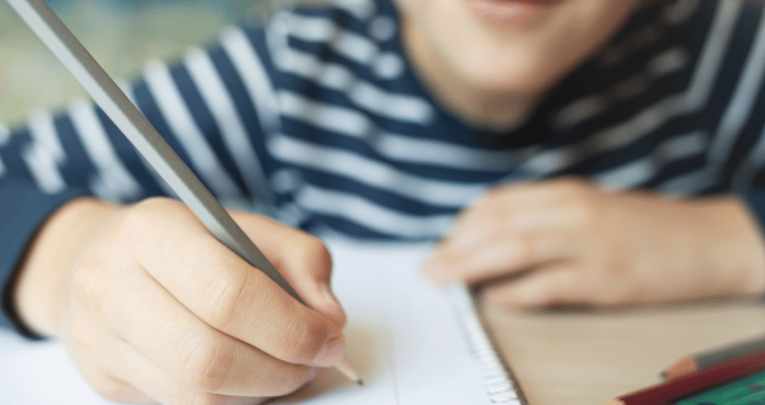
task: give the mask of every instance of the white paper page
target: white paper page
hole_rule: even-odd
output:
[[[366,385],[359,387],[343,378],[336,370],[330,369],[293,395],[273,402],[279,404],[423,405],[428,404],[482,405],[491,403],[481,380],[477,362],[471,353],[460,325],[444,292],[424,279],[419,272],[420,263],[427,257],[429,247],[422,245],[366,245],[332,241],[329,246],[334,258],[333,288],[348,314],[349,322],[345,330],[349,357],[364,379]],[[89,388],[67,357],[61,345],[55,342],[33,343],[23,341],[7,333],[0,333],[0,401],[3,405],[71,404],[84,405],[104,405],[113,403],[102,399]]]
[[[444,291],[426,280],[419,271],[420,265],[428,256],[430,249],[425,245],[367,245],[333,241],[329,244],[334,260],[333,288],[347,312],[349,320],[346,335],[349,357],[363,377],[366,386],[358,388],[346,381],[334,370],[328,371],[295,395],[274,403],[283,404],[342,405],[349,404],[412,405],[435,404],[476,405],[491,404],[480,376],[479,364],[469,349],[465,336]]]
[[[69,359],[62,346],[56,342],[46,342],[38,343],[28,342],[6,332],[0,332],[0,404],[7,405],[114,405],[114,402],[107,401],[96,394],[84,380]]]

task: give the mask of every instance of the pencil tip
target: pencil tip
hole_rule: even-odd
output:
[[[362,386],[363,386],[363,380],[361,379],[357,379],[359,380],[356,380],[357,385]]]
[[[667,372],[666,371],[662,371],[660,374],[660,376],[662,379],[666,379],[668,376]]]

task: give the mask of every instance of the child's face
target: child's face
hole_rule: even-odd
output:
[[[640,0],[397,0],[401,12],[406,35],[420,37],[417,41],[409,40],[410,51],[421,53],[415,57],[423,65],[437,66],[454,79],[477,90],[505,93],[537,94],[546,91],[565,75],[587,59],[616,32],[635,9]]]

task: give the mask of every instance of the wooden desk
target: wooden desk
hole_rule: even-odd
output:
[[[732,301],[669,307],[601,312],[587,312],[511,313],[498,308],[486,308],[485,315],[501,351],[514,371],[531,405],[604,405],[613,397],[659,382],[659,373],[668,365],[683,356],[742,339],[765,333],[765,304],[754,301]]]

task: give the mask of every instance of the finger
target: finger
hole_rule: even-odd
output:
[[[535,308],[559,305],[576,305],[589,303],[590,289],[574,262],[562,262],[539,269],[519,279],[503,283],[486,289],[482,294],[481,299],[488,304],[499,305],[514,308]]]
[[[580,243],[572,233],[550,233],[526,234],[518,237],[510,236],[490,238],[468,250],[440,250],[429,260],[423,266],[423,272],[436,282],[444,283],[457,279],[473,283],[511,275],[551,262],[572,259],[578,256],[581,252]]]
[[[574,229],[586,225],[592,210],[583,191],[593,188],[580,181],[570,180],[563,180],[534,184],[528,184],[509,186],[491,191],[475,205],[463,211],[453,227],[447,240],[450,244],[467,246],[478,241],[488,232],[538,232],[544,230],[553,230]]]
[[[203,321],[219,331],[243,341],[285,362],[324,366],[329,366],[340,360],[344,352],[344,338],[339,325],[326,316],[301,304],[289,295],[263,273],[254,269],[242,259],[212,237],[187,210],[154,210],[141,215],[137,221],[149,221],[154,232],[152,242],[135,241],[132,247],[142,266],[173,296]]]
[[[289,363],[273,357],[256,348],[216,330],[199,319],[145,273],[137,273],[133,277],[123,280],[120,287],[131,294],[113,294],[104,310],[115,333],[181,384],[196,391],[239,396],[267,396],[280,395],[303,384],[313,372],[311,367]]]
[[[114,373],[105,371],[95,366],[96,361],[89,361],[86,366],[82,362],[77,366],[80,373],[90,386],[97,394],[106,399],[114,402],[123,403],[156,403],[155,399],[143,392],[133,385],[121,379],[114,376]],[[101,353],[101,355],[108,355],[113,357],[113,353]],[[91,354],[95,348],[91,347]]]
[[[331,281],[332,261],[330,253],[322,242],[317,238],[309,234],[281,224],[268,218],[244,213],[234,213],[234,218],[281,273],[288,282],[308,305],[328,316],[342,328],[348,320],[341,305],[331,289]]]
[[[121,403],[132,403],[145,404],[156,403],[157,401],[134,386],[120,379],[101,373],[99,376],[86,378],[94,391],[100,396],[111,401]]]
[[[549,232],[576,232],[581,222],[575,210],[563,206],[546,209],[536,209],[525,211],[508,212],[501,214],[495,214],[491,212],[485,212],[479,213],[464,221],[454,229],[452,233],[439,245],[439,249],[456,251],[461,250],[472,250],[490,240],[503,237],[518,236],[523,234]]]
[[[132,403],[152,403],[156,401],[131,384],[116,376],[121,373],[120,359],[124,354],[126,346],[113,331],[99,322],[93,322],[92,312],[78,300],[67,300],[69,317],[65,320],[68,328],[77,333],[63,335],[62,340],[71,358],[80,373],[97,394],[113,402]]]
[[[489,190],[473,205],[474,208],[481,207],[496,207],[505,210],[525,210],[559,205],[588,190],[592,190],[595,186],[585,180],[570,177],[536,182],[524,182],[500,186]]]
[[[176,381],[173,377],[157,367],[148,359],[136,351],[131,349],[126,343],[121,344],[126,347],[125,354],[122,358],[119,367],[112,371],[118,375],[122,375],[127,380],[131,381],[133,385],[141,387],[147,397],[152,398],[146,402],[153,403],[157,402],[166,405],[184,405],[207,404],[234,405],[256,405],[264,402],[269,398],[263,397],[244,397],[230,396],[194,390]]]

